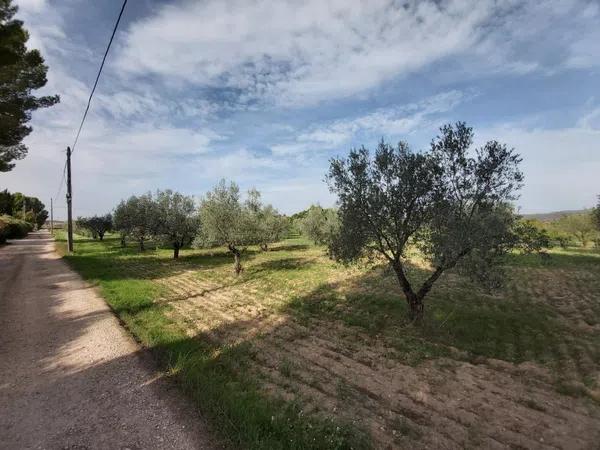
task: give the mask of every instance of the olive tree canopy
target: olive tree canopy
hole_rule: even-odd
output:
[[[156,235],[159,225],[159,213],[157,204],[151,193],[147,193],[139,196],[132,196],[128,199],[119,203],[114,212],[114,227],[121,235],[121,243],[124,247],[126,237],[132,237],[138,244],[141,251],[145,251],[145,242]]]
[[[248,204],[240,202],[240,191],[238,185],[232,182],[228,184],[222,179],[213,190],[207,194],[201,202],[199,211],[200,219],[200,229],[194,242],[194,247],[203,247],[226,246],[234,257],[234,270],[237,275],[242,271],[241,260],[241,253],[244,247],[258,243],[252,216],[252,211]]]
[[[84,229],[90,232],[90,233],[94,239],[98,238],[102,241],[106,232],[111,231],[112,229],[112,218],[111,214],[107,214],[102,216],[83,217],[79,217],[76,221],[78,228]]]
[[[557,220],[555,225],[558,229],[567,233],[573,236],[580,241],[582,246],[586,247],[596,232],[596,227],[594,223],[594,219],[593,214],[587,212],[583,213],[579,213],[566,215]]]
[[[337,212],[333,209],[330,208],[326,209],[316,205],[312,205],[307,211],[305,217],[300,220],[300,229],[301,233],[316,244],[321,245],[329,244],[332,238],[337,231],[339,226],[339,221]]]
[[[505,145],[494,140],[471,152],[473,130],[460,122],[455,125],[447,125],[441,128],[440,135],[433,140],[428,151],[414,152],[403,142],[394,147],[381,141],[373,158],[367,149],[352,150],[347,158],[332,159],[327,179],[331,189],[338,197],[340,228],[330,245],[330,253],[338,260],[351,261],[374,252],[385,258],[394,271],[407,302],[411,319],[420,320],[424,312],[424,299],[434,284],[444,272],[457,266],[464,269],[472,276],[482,281],[494,281],[492,269],[500,256],[516,245],[515,228],[517,218],[508,205],[522,185],[523,177],[519,169],[520,157]],[[424,281],[416,283],[408,278],[406,252],[409,245],[415,245],[431,263],[432,269]]]
[[[254,240],[260,247],[264,251],[268,250],[269,244],[274,243],[281,240],[288,228],[288,220],[283,216],[270,204],[264,205],[261,200],[261,196],[260,192],[253,188],[248,191],[248,196],[245,205],[249,213],[249,223],[250,229],[247,231],[254,236]]]
[[[177,259],[181,248],[191,243],[198,230],[199,222],[195,203],[193,197],[184,195],[170,190],[157,191],[155,199],[158,213],[158,221],[156,231],[155,230],[158,240],[172,247],[174,259]]]

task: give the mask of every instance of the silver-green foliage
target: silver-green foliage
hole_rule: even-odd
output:
[[[367,149],[352,150],[347,159],[332,159],[328,179],[332,192],[337,194],[341,224],[339,231],[329,246],[331,255],[342,261],[351,261],[374,252],[384,257],[395,272],[408,304],[411,318],[421,319],[424,309],[423,299],[444,272],[458,266],[474,277],[492,284],[496,282],[497,273],[493,269],[501,256],[519,243],[515,233],[516,216],[507,205],[516,195],[522,184],[523,177],[518,167],[521,159],[513,150],[495,141],[488,142],[472,152],[473,131],[463,123],[441,127],[441,133],[431,144],[429,151],[415,153],[402,141],[396,148],[381,141],[373,158]],[[433,270],[423,281],[408,280],[407,248],[411,245],[416,246],[431,263]]]
[[[303,235],[318,245],[326,245],[332,242],[333,237],[338,231],[340,222],[336,210],[329,208],[327,209],[317,205],[312,205],[308,210],[305,217],[300,222],[300,230]]]
[[[114,228],[121,233],[123,245],[126,237],[130,237],[138,243],[141,251],[145,251],[145,242],[157,235],[157,232],[159,228],[160,220],[158,205],[150,192],[139,196],[132,196],[128,199],[123,201],[115,208],[114,215]]]
[[[250,216],[248,223],[250,228],[249,233],[253,235],[257,244],[266,252],[270,244],[280,241],[284,236],[287,231],[289,226],[287,218],[283,216],[270,204],[264,205],[261,201],[261,194],[255,189],[248,190],[248,197],[245,204]]]
[[[170,190],[156,192],[155,200],[158,219],[154,233],[156,239],[160,242],[171,247],[174,252],[174,258],[178,258],[180,249],[185,246],[190,244],[194,237],[197,233],[199,225],[199,219],[193,197],[184,195]]]
[[[264,248],[270,243],[280,240],[285,230],[285,219],[270,205],[264,206],[260,200],[260,193],[254,189],[250,190],[246,201],[242,203],[239,188],[234,182],[228,183],[222,179],[213,190],[207,194],[201,202],[199,211],[200,221],[200,228],[193,245],[198,248],[205,247],[226,246],[234,257],[234,271],[239,274],[242,269],[240,258],[242,252],[248,245],[259,245]]]
[[[201,202],[199,212],[201,226],[193,244],[197,248],[205,247],[226,246],[234,257],[234,270],[238,275],[242,269],[240,260],[242,251],[245,246],[257,243],[256,234],[254,233],[250,209],[240,201],[240,191],[238,185],[232,182],[228,184],[222,179],[213,190],[207,193],[205,197]]]
[[[598,231],[595,225],[593,213],[584,212],[586,213],[572,214],[566,215],[557,220],[553,225],[558,230],[573,236],[580,242],[583,247],[587,246],[589,241],[592,240]]]

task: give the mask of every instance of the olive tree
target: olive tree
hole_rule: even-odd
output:
[[[424,313],[424,299],[443,273],[458,266],[480,281],[495,282],[493,269],[499,257],[518,244],[515,234],[516,216],[507,204],[516,198],[516,194],[522,185],[523,177],[519,169],[520,157],[505,145],[495,141],[488,142],[472,152],[473,130],[460,122],[455,125],[446,125],[440,129],[440,135],[433,140],[429,151],[415,152],[401,141],[396,148],[381,141],[373,158],[367,149],[352,150],[347,158],[335,158],[331,160],[327,178],[331,191],[338,196],[340,228],[330,245],[330,254],[336,259],[348,262],[366,255],[378,254],[386,260],[394,271],[407,303],[410,320],[421,320]],[[410,245],[417,247],[433,267],[423,281],[409,280],[407,250]]]
[[[561,217],[556,223],[556,228],[573,236],[580,242],[583,247],[587,247],[588,243],[593,237],[596,231],[596,228],[594,224],[592,214],[588,213],[579,213],[575,214],[571,214]]]
[[[135,223],[135,217],[133,209],[131,206],[130,200],[122,200],[115,208],[112,215],[113,217],[113,226],[114,230],[119,232],[121,245],[122,247],[126,247],[126,238],[132,235]]]
[[[130,237],[138,243],[140,251],[145,251],[145,242],[157,234],[160,220],[158,206],[156,201],[150,192],[139,196],[132,196],[125,200],[121,201],[115,209],[114,227],[121,235],[121,245],[124,246],[126,237]]]
[[[180,249],[186,245],[189,245],[198,231],[199,222],[195,203],[193,197],[184,195],[170,190],[157,191],[155,199],[158,213],[158,219],[157,228],[155,231],[158,240],[170,246],[173,250],[173,255],[174,259],[178,259]]]
[[[249,213],[250,222],[249,225],[249,233],[253,234],[256,242],[260,247],[262,251],[267,251],[270,244],[281,240],[288,229],[288,220],[283,216],[271,205],[263,205],[261,201],[261,194],[255,189],[248,190],[248,197],[245,203]]]
[[[98,238],[102,241],[106,232],[111,231],[112,229],[112,218],[111,214],[107,214],[102,216],[83,217],[79,217],[76,222],[77,227],[84,230],[89,231],[94,240]]]
[[[243,250],[247,245],[257,244],[256,234],[251,209],[248,205],[241,202],[239,187],[234,183],[227,184],[225,180],[221,180],[213,190],[202,199],[199,210],[200,222],[200,229],[194,241],[194,247],[205,247],[226,246],[234,258],[234,270],[237,276],[242,270],[241,255]]]
[[[331,242],[332,236],[336,233],[339,226],[339,221],[337,213],[334,209],[326,209],[316,205],[312,205],[307,211],[305,217],[300,220],[300,229],[301,233],[316,244],[321,245],[329,244]]]
[[[158,225],[158,219],[159,215],[157,206],[152,194],[148,192],[148,193],[138,196],[134,196],[130,198],[134,221],[132,231],[132,235],[139,245],[140,251],[145,251],[145,242],[154,236]]]

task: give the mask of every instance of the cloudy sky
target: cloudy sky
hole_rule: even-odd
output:
[[[234,180],[244,189],[255,186],[263,193],[264,199],[289,214],[318,202],[327,207],[335,203],[323,181],[330,157],[343,154],[360,144],[372,149],[381,138],[394,142],[405,139],[415,150],[425,149],[441,124],[462,120],[474,127],[478,144],[494,138],[516,148],[522,156],[526,182],[519,204],[523,213],[589,207],[600,192],[600,6],[599,0],[492,1],[488,0],[383,1],[333,0],[205,0],[130,0],[125,12],[73,159],[75,216],[108,212],[124,196],[167,187],[199,196],[222,178]],[[71,145],[120,5],[121,0],[18,0],[20,14],[31,34],[30,46],[41,49],[50,68],[45,93],[59,93],[61,105],[34,113],[34,132],[26,139],[31,152],[12,172],[0,175],[0,187],[37,196],[47,203],[58,192],[66,145]],[[57,202],[56,216],[64,217],[64,189]]]

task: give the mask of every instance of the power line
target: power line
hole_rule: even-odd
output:
[[[82,128],[87,116],[91,103],[94,94],[101,74],[108,54],[126,5],[128,0],[124,0],[121,9],[114,27],[107,47],[91,92],[80,124],[76,136],[72,149],[74,151],[80,135]],[[62,191],[64,184],[65,186],[67,165],[65,161],[63,171],[56,194],[54,198],[58,199]]]
[[[72,153],[74,152],[78,140],[84,123],[86,119],[91,103],[92,98],[94,94],[101,74],[108,54],[110,49],[119,24],[128,0],[124,0],[119,14],[117,20],[115,24],[107,47],[104,55],[94,84],[88,100],[86,108],[75,139],[74,143],[72,147]]]

